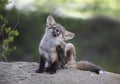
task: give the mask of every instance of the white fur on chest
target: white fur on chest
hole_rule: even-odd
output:
[[[62,37],[61,39],[62,36],[55,37],[50,33],[46,33],[43,37],[40,43],[40,45],[41,47],[47,49],[45,48],[49,49],[53,49],[54,48],[62,42]]]
[[[59,37],[55,37],[52,35],[52,31],[48,31],[50,32],[46,32],[43,37],[40,43],[39,48],[39,53],[44,55],[45,57],[45,58],[49,59],[49,55],[53,52],[51,51],[56,51],[56,46],[60,44],[61,44],[62,40],[62,35],[58,36]]]

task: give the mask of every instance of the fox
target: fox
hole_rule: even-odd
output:
[[[57,46],[62,45],[63,49],[65,46],[65,42],[63,41],[71,39],[74,37],[74,33],[67,31],[62,25],[58,24],[52,16],[53,15],[49,15],[46,20],[46,25],[45,32],[40,42],[39,47],[40,61],[39,68],[35,71],[38,73],[48,72],[48,73],[52,74],[56,73],[56,72],[58,68],[58,66],[62,66],[60,59],[61,59],[58,55],[56,48]],[[64,55],[60,55],[63,56],[64,56]],[[63,54],[63,52],[61,53]]]
[[[75,35],[74,33],[68,31],[61,25],[57,23],[56,22],[54,18],[50,15],[49,15],[46,20],[46,27],[44,35],[39,45],[40,61],[39,67],[36,72],[39,73],[43,73],[45,71],[51,74],[56,73],[57,70],[62,68],[63,69],[67,68],[68,69],[70,68],[83,70],[86,71],[90,71],[94,72],[98,74],[103,73],[102,69],[98,66],[90,62],[86,61],[80,61],[76,62],[76,53],[75,46],[71,43],[67,43],[64,41],[68,40],[73,39]]]

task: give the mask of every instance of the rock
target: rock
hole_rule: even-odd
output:
[[[41,73],[43,74],[35,73],[35,71],[38,67],[39,66],[38,63],[32,62],[0,62],[0,84],[120,84],[120,74],[111,73],[109,72],[105,72],[104,74],[100,75],[98,75],[94,73],[87,71],[83,71],[75,69],[66,69],[58,70],[56,74],[51,75],[47,73]]]

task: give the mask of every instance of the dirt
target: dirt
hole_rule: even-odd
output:
[[[35,70],[38,68],[39,64],[34,62],[0,62],[0,84],[120,84],[120,74],[108,72],[105,71],[105,73],[100,75],[98,75],[92,72],[87,71],[83,71],[75,69],[66,69],[58,70],[56,74],[53,74],[51,75],[47,73],[38,74],[40,73],[35,73]]]

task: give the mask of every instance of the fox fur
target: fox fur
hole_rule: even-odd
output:
[[[98,66],[90,62],[86,61],[80,61],[76,62],[76,51],[74,45],[71,43],[67,43],[64,41],[71,39],[75,36],[75,34],[66,30],[64,27],[57,23],[56,22],[52,16],[50,14],[47,18],[46,23],[46,27],[44,35],[39,45],[40,61],[39,67],[37,71],[35,72],[42,73],[45,71],[50,73],[51,74],[56,73],[56,70],[59,68],[70,68],[83,70],[87,71],[91,71],[96,73],[98,74],[102,73],[102,69]]]
[[[78,69],[82,70],[87,71],[95,72],[97,74],[102,74],[103,72],[103,70],[98,66],[91,62],[87,61],[80,61],[76,62],[76,51],[74,45],[71,43],[66,43],[64,48],[61,47],[64,45],[59,46],[61,45],[57,46],[57,48],[58,58],[59,56],[63,65],[63,68],[67,68]],[[65,54],[60,54],[63,53]]]
[[[68,31],[66,31],[64,27],[57,23],[56,22],[52,16],[50,14],[47,18],[46,23],[46,27],[44,35],[39,45],[40,61],[39,69],[35,72],[41,73],[45,71],[51,73],[51,74],[56,73],[56,71],[58,68],[59,59],[58,54],[56,50],[56,47],[59,45],[63,45],[64,47],[65,43],[64,40],[72,39],[74,36],[74,34]]]

